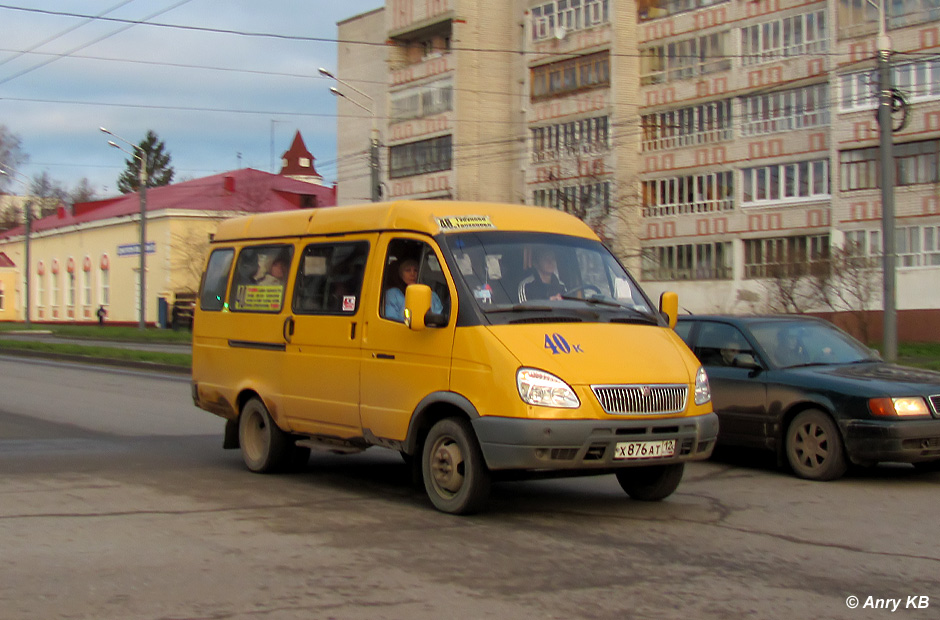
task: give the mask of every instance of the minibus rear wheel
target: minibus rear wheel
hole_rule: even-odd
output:
[[[616,473],[616,477],[621,487],[632,499],[642,501],[659,501],[671,495],[677,488],[682,478],[684,471],[684,463],[677,463],[673,464],[620,469]]]
[[[239,417],[239,438],[242,456],[249,470],[258,473],[269,473],[283,468],[287,463],[292,445],[289,435],[283,431],[275,424],[263,402],[256,396],[246,402]]]
[[[427,435],[422,452],[422,471],[426,492],[436,508],[443,512],[453,514],[471,514],[481,510],[489,497],[490,487],[490,476],[474,433],[469,422],[462,418],[445,418],[434,424]]]

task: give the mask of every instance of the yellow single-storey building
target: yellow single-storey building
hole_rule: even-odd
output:
[[[139,317],[139,289],[141,197],[137,193],[75,205],[71,211],[61,207],[58,213],[33,222],[29,236],[29,320],[36,322],[96,322],[99,308],[104,308],[109,323],[135,324]],[[180,295],[192,295],[197,290],[208,242],[219,221],[238,214],[331,206],[335,204],[335,188],[251,169],[244,169],[152,189],[146,191],[146,232],[145,319],[148,324],[166,324],[169,309]],[[23,225],[0,235],[0,321],[23,321],[26,307],[26,235]]]

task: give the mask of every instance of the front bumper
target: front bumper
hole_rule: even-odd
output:
[[[940,419],[926,420],[875,421],[863,420],[853,420],[845,421],[840,424],[848,456],[855,463],[878,462],[899,462],[914,463],[940,459]]]
[[[718,432],[718,417],[713,413],[694,417],[647,420],[544,420],[483,416],[472,421],[488,468],[492,470],[597,470],[675,463],[706,459],[711,455]],[[618,460],[614,458],[616,443],[630,441],[656,441],[676,439],[675,456],[633,460]]]

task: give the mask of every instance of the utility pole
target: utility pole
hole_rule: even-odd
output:
[[[892,43],[886,32],[885,0],[881,0],[879,8],[878,63],[879,84],[878,117],[880,145],[882,221],[883,311],[883,355],[886,361],[894,363],[897,359],[898,337],[897,331],[895,207],[894,202],[895,168],[893,154],[893,126],[892,115],[894,104],[894,94],[890,61],[892,50]]]
[[[364,106],[335,87],[331,87],[330,91],[334,96],[341,97],[370,114],[372,122],[369,157],[371,194],[371,202],[381,202],[380,161],[380,146],[379,133],[377,125],[376,102],[372,97],[337,77],[326,69],[321,67],[318,72],[325,77],[332,79],[353,91],[368,101],[371,107]]]

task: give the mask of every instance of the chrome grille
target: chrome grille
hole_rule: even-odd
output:
[[[929,399],[934,410],[934,414],[940,416],[940,395],[933,395],[929,397]]]
[[[665,414],[676,413],[684,411],[688,393],[688,386],[683,384],[676,385],[602,385],[592,386],[592,390],[606,413],[618,415],[637,414]]]

